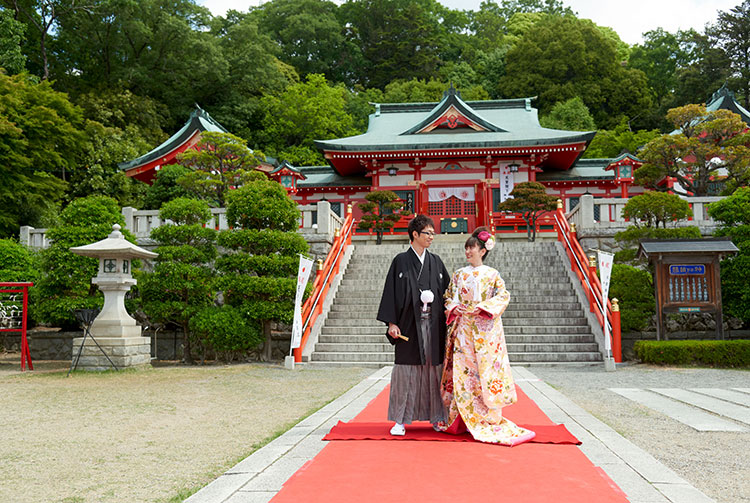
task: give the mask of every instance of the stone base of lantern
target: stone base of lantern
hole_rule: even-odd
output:
[[[111,370],[112,366],[107,358],[111,359],[118,369],[133,368],[143,368],[151,365],[151,344],[150,337],[135,336],[129,337],[111,337],[95,335],[96,343],[88,336],[77,366],[78,370],[96,371]],[[83,337],[73,339],[72,361],[75,362]],[[96,346],[97,342],[106,355]]]

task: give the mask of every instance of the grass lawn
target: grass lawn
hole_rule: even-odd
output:
[[[69,362],[34,362],[35,372],[19,372],[20,354],[0,354],[0,425],[5,441],[0,443],[0,502],[177,502],[188,496],[260,447],[339,395],[371,373],[371,368],[304,368],[288,371],[279,364],[247,364],[189,367],[180,365],[160,366],[148,370],[94,373],[77,372],[66,378]]]

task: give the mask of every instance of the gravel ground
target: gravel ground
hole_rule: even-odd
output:
[[[750,502],[750,432],[699,432],[660,413],[625,398],[609,390],[609,388],[715,388],[750,387],[750,371],[688,368],[675,368],[644,365],[619,366],[616,372],[605,372],[601,369],[530,368],[531,372],[564,394],[580,406],[656,458],[706,494],[720,503]]]
[[[20,354],[0,356],[0,427],[5,441],[0,443],[0,501],[17,503],[34,502],[153,502],[180,501],[228,469],[272,438],[343,393],[373,371],[360,368],[304,368],[289,372],[279,365],[264,364],[188,367],[175,365],[140,371],[77,373],[66,379],[67,362],[34,362],[36,371],[20,374],[19,369]]]

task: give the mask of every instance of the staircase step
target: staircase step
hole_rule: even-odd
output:
[[[531,313],[532,316],[539,312],[546,311],[564,312],[572,316],[579,316],[582,312],[580,304],[573,302],[561,302],[537,303],[521,301],[516,297],[512,296],[511,301],[503,316],[507,316],[511,313],[519,313],[517,312]],[[375,319],[380,300],[380,295],[373,302],[357,302],[343,303],[344,299],[338,298],[331,308],[331,313],[342,313],[340,312],[355,314],[369,315]]]
[[[552,316],[540,311],[536,316],[520,318],[521,317],[507,317],[503,316],[503,323],[504,327],[527,326],[531,325],[552,326],[587,326],[587,322],[586,318],[580,317],[566,317]],[[374,327],[380,329],[385,326],[383,322],[377,320],[373,317],[368,316],[364,317],[355,317],[362,313],[352,313],[348,315],[339,312],[330,314],[325,325],[331,327],[352,327],[367,328]]]
[[[320,335],[318,339],[318,344],[334,344],[338,343],[349,344],[378,344],[387,341],[385,333],[385,326],[383,330],[379,335]]]
[[[598,345],[595,343],[549,344],[513,344],[507,343],[507,349],[509,354],[516,353],[549,353],[572,352],[585,352],[592,353],[598,351]]]
[[[381,353],[393,351],[393,347],[390,343],[384,342],[385,337],[381,337],[381,343],[344,343],[317,343],[315,351],[328,352],[340,352],[363,353]]]
[[[563,310],[554,310],[550,309],[532,310],[511,309],[509,305],[502,317],[506,326],[510,320],[523,320],[524,323],[540,318],[569,319],[576,318],[580,319],[583,318],[583,311],[579,309]],[[338,320],[357,320],[357,322],[372,321],[376,321],[377,309],[358,310],[360,309],[347,309],[345,310],[332,310],[328,316],[328,320],[333,321],[332,325],[341,325]],[[585,318],[582,323],[586,323]],[[377,323],[382,325],[382,321]]]
[[[311,361],[345,361],[368,362],[393,362],[395,358],[393,351],[387,353],[385,352],[314,352],[311,356]]]
[[[581,343],[595,343],[593,335],[589,334],[514,334],[510,335],[506,334],[506,344],[555,344],[560,343],[564,344]]]
[[[499,270],[511,295],[511,301],[503,316],[503,321],[510,360],[515,366],[582,366],[601,365],[602,357],[585,316],[589,306],[581,306],[554,242],[532,243],[500,240],[486,264]],[[382,367],[393,364],[394,349],[385,336],[386,325],[376,319],[386,273],[395,255],[409,248],[405,241],[377,246],[355,244],[354,251],[310,361],[309,365]],[[439,236],[429,251],[440,255],[449,272],[467,266],[460,240],[441,241]]]
[[[524,353],[509,353],[509,359],[511,363],[522,362],[602,362],[602,355],[598,352],[568,352],[564,353],[532,352],[526,352]]]
[[[540,326],[505,326],[504,331],[506,335],[525,335],[548,334],[590,334],[590,328],[588,325],[580,326]]]
[[[590,333],[590,328],[588,325],[574,326],[544,326],[536,325],[532,326],[526,325],[524,326],[505,326],[504,330],[506,335],[527,334],[531,335],[540,334],[586,334]],[[359,325],[352,327],[330,326],[326,324],[321,331],[321,335],[379,335],[383,333],[384,325],[376,326],[365,326]]]

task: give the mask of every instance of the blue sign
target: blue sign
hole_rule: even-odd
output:
[[[669,265],[669,271],[670,275],[705,275],[705,264],[677,264],[675,265]]]

